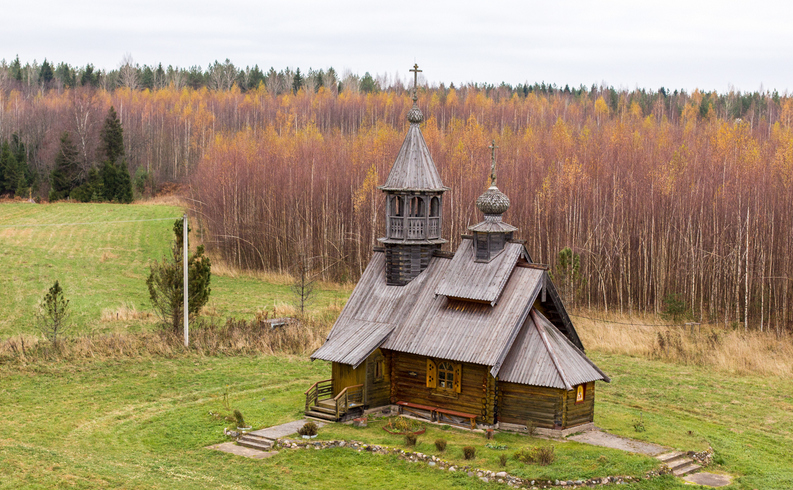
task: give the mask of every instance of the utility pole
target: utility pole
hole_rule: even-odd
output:
[[[189,343],[188,326],[188,255],[189,251],[188,242],[188,220],[186,212],[183,216],[183,293],[184,337],[184,346],[188,347]]]

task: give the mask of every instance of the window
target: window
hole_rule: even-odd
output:
[[[441,388],[450,390],[454,389],[454,367],[451,363],[447,362],[443,362],[438,365],[438,388]]]
[[[435,389],[435,394],[447,394],[460,393],[462,384],[462,364],[445,361],[437,363],[431,359],[427,359],[427,368],[426,387]]]
[[[582,384],[583,385],[578,385],[576,389],[576,402],[574,403],[580,403],[584,401],[585,400],[586,386]]]
[[[374,366],[373,373],[375,381],[382,381],[384,377],[384,357],[380,356],[374,359]]]
[[[391,212],[393,216],[399,217],[403,216],[403,199],[398,196],[393,197],[391,202],[392,208]]]
[[[425,217],[425,209],[424,200],[419,197],[413,197],[410,202],[410,217]]]
[[[431,199],[430,206],[430,217],[437,217],[439,216],[440,208],[440,201],[438,197],[434,197]]]

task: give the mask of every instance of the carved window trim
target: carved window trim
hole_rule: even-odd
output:
[[[576,387],[576,399],[575,404],[583,403],[586,399],[586,384],[581,384]]]

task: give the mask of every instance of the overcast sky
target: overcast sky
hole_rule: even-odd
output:
[[[530,1],[426,1],[399,2],[327,0],[323,1],[216,0],[36,1],[6,2],[0,34],[0,57],[10,61],[18,54],[22,62],[45,59],[82,66],[89,62],[108,71],[118,67],[126,53],[137,63],[186,67],[230,59],[238,67],[257,64],[263,69],[334,67],[340,74],[347,68],[360,75],[367,72],[405,78],[415,59],[429,83],[471,82],[506,83],[542,82],[573,86],[605,83],[620,88],[669,88],[754,91],[762,88],[793,92],[793,2],[745,1]]]

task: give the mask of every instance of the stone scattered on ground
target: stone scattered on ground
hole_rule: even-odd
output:
[[[716,474],[705,472],[700,472],[683,477],[683,480],[695,484],[713,487],[721,487],[729,485],[732,481],[732,479],[729,475]]]

